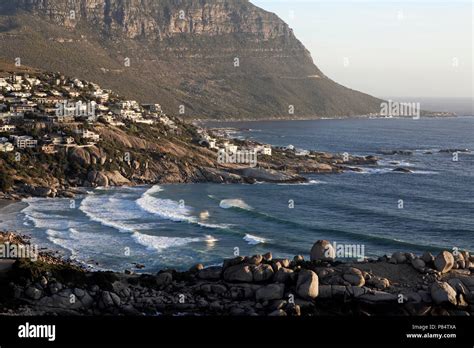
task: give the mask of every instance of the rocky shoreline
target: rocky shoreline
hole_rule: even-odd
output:
[[[421,256],[400,252],[374,259],[341,262],[335,259],[334,248],[326,241],[316,241],[310,253],[310,260],[305,260],[302,255],[295,256],[293,260],[273,258],[271,253],[223,260],[222,266],[205,267],[201,264],[197,264],[187,271],[163,270],[155,274],[135,274],[129,270],[122,273],[88,271],[73,263],[59,259],[49,252],[41,252],[36,262],[24,259],[12,260],[0,259],[0,315],[127,315],[131,316],[180,315],[200,316],[205,315],[246,316],[308,316],[329,315],[360,316],[394,315],[411,316],[469,316],[474,314],[474,258],[467,251],[441,252],[436,257],[427,252]],[[0,244],[28,245],[28,238],[11,233],[0,233]]]
[[[158,174],[159,168],[151,169],[152,165],[142,173],[140,169],[141,164],[137,163],[138,170],[128,173],[125,167],[118,170],[109,171],[103,170],[90,170],[83,180],[76,176],[64,179],[59,179],[48,174],[41,177],[30,177],[26,178],[11,174],[15,183],[7,192],[0,191],[0,200],[18,200],[31,197],[55,198],[57,197],[70,198],[87,193],[88,188],[103,187],[111,187],[181,183],[254,184],[258,182],[279,183],[303,183],[309,180],[302,175],[326,173],[341,173],[345,171],[356,171],[361,169],[355,166],[377,165],[378,157],[372,156],[354,156],[347,154],[333,154],[321,152],[311,152],[311,156],[298,156],[292,153],[274,149],[274,155],[259,162],[258,167],[253,167],[230,164],[217,166],[213,163],[197,167],[191,162],[180,163],[176,171],[162,172]],[[93,162],[83,163],[84,159],[76,160],[85,167]],[[207,157],[214,153],[204,149],[199,149],[206,152]],[[102,153],[96,160],[104,160]]]

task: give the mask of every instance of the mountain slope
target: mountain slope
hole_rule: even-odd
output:
[[[342,86],[329,79],[315,66],[309,53],[284,22],[275,15],[265,11],[244,0],[49,0],[0,0],[0,55],[9,59],[20,57],[24,64],[96,81],[106,88],[114,89],[121,94],[142,102],[160,102],[167,113],[178,115],[181,107],[184,118],[243,119],[297,118],[361,115],[380,111],[380,100]]]

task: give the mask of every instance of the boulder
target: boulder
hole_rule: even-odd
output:
[[[241,256],[237,256],[237,257],[230,259],[224,259],[223,264],[223,269],[224,271],[229,267],[240,264],[244,262],[245,258]]]
[[[388,288],[390,285],[390,281],[386,278],[377,277],[373,277],[367,282],[368,284],[368,285],[372,286],[380,290],[382,290]]]
[[[319,285],[318,293],[318,297],[321,298],[325,299],[326,298],[331,298],[332,296],[332,292],[331,285]]]
[[[52,191],[52,189],[48,187],[35,187],[32,193],[33,196],[40,197],[47,197],[51,195]]]
[[[103,306],[103,308],[108,308],[113,306],[114,305],[114,301],[111,296],[111,293],[108,291],[103,291],[101,295],[101,302]]]
[[[221,276],[222,272],[222,267],[217,266],[213,266],[213,267],[204,268],[198,272],[198,278],[205,280],[219,280]]]
[[[301,255],[298,255],[294,256],[294,257],[293,261],[298,264],[299,263],[304,262],[304,257]]]
[[[121,301],[120,297],[116,294],[112,292],[110,292],[110,296],[115,306],[119,307],[121,305]]]
[[[283,284],[279,284],[277,283],[275,284],[270,284],[262,287],[257,290],[255,294],[257,302],[258,301],[262,301],[278,300],[283,298],[285,288]]]
[[[313,271],[304,269],[299,272],[298,275],[296,287],[296,291],[299,296],[304,299],[310,300],[316,298],[318,295],[319,282],[317,274]]]
[[[434,263],[436,270],[437,270],[442,273],[446,273],[450,271],[453,267],[455,261],[453,256],[450,252],[446,251],[444,251],[439,254],[435,257]]]
[[[446,282],[436,282],[431,285],[430,292],[433,300],[436,304],[449,303],[456,305],[457,304],[456,295],[456,291]]]
[[[284,283],[288,283],[292,281],[294,275],[294,271],[290,269],[281,267],[274,275],[274,280],[275,282]]]
[[[318,240],[313,246],[310,253],[310,260],[313,261],[323,260],[327,261],[334,260],[336,256],[334,247],[331,245],[329,241],[325,240]]]
[[[406,262],[407,260],[405,253],[400,252],[397,252],[393,253],[391,258],[390,261],[397,264],[401,264]]]
[[[331,287],[332,297],[339,298],[344,298],[349,295],[350,295],[350,293],[347,286],[342,285],[332,285]]]
[[[25,295],[31,299],[36,300],[40,299],[42,296],[42,291],[38,289],[35,287],[29,286],[25,291]]]
[[[459,252],[454,255],[455,262],[455,266],[460,269],[465,269],[466,267],[466,262],[462,253],[460,252]]]
[[[189,272],[194,273],[196,273],[204,269],[204,268],[203,264],[197,263],[199,264],[194,265],[190,267]]]
[[[288,259],[275,259],[272,261],[277,262],[281,265],[281,267],[289,268],[290,266],[290,260]]]
[[[353,286],[349,288],[348,287],[349,293],[349,294],[355,298],[358,298],[363,295],[371,291],[371,290],[366,287],[363,287]],[[384,279],[386,278],[382,278],[380,279]]]
[[[271,252],[269,252],[263,255],[263,259],[267,262],[273,261],[272,260],[273,257]]]
[[[448,284],[454,289],[455,289],[457,293],[461,294],[466,295],[469,293],[469,290],[463,282],[458,278],[452,278],[448,280]]]
[[[275,273],[281,268],[282,268],[282,266],[280,262],[275,260],[274,259],[271,263],[272,269],[273,269]]]
[[[343,279],[348,282],[352,285],[362,287],[360,286],[364,286],[365,282],[365,279],[362,273],[359,269],[355,268],[349,268],[345,273],[343,276]]]
[[[422,272],[425,270],[425,265],[426,267],[424,260],[420,258],[415,258],[417,259],[413,259],[411,262],[412,265],[417,271]]]
[[[397,300],[398,296],[397,295],[381,291],[372,291],[374,292],[364,294],[358,297],[362,300],[373,303],[389,302],[393,302]]]
[[[260,264],[260,265],[256,267],[253,271],[253,280],[256,282],[268,281],[269,280],[273,277],[274,273],[272,268],[271,265],[265,264]]]
[[[224,272],[223,276],[225,281],[232,282],[252,282],[253,280],[253,273],[248,265],[243,264],[239,264],[237,265],[231,266],[227,268]]]
[[[119,171],[115,170],[116,171],[109,171],[102,173],[107,177],[109,185],[114,186],[118,186],[129,185],[130,181],[122,175]]]
[[[211,292],[215,294],[223,294],[227,292],[227,289],[225,285],[219,284],[211,284]]]
[[[102,172],[92,170],[88,174],[87,180],[91,183],[93,187],[101,186],[99,187],[108,187],[109,185],[109,180],[107,176]]]
[[[263,256],[261,255],[253,255],[248,261],[249,264],[258,265],[256,266],[260,265],[263,260]]]
[[[429,252],[425,252],[422,256],[421,259],[426,263],[424,264],[428,264],[434,262],[434,256]]]
[[[171,283],[173,278],[171,273],[167,272],[165,272],[158,274],[156,277],[156,282],[158,286],[165,286]]]

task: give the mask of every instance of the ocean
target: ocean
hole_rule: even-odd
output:
[[[297,148],[362,155],[376,155],[381,159],[378,167],[363,167],[361,172],[309,175],[307,184],[268,184],[242,185],[190,184],[90,189],[90,195],[73,199],[49,199],[33,198],[9,205],[0,211],[0,230],[13,230],[31,235],[32,241],[94,269],[122,271],[128,269],[140,272],[153,272],[167,268],[183,270],[198,262],[208,265],[215,265],[236,254],[249,255],[271,251],[275,257],[292,257],[300,253],[307,257],[313,243],[320,238],[339,244],[363,246],[365,257],[374,257],[398,251],[419,253],[454,248],[474,251],[474,116],[442,119],[354,119],[299,121],[245,122],[209,125],[220,127],[232,127],[236,137],[253,139],[279,146],[293,145]],[[459,153],[456,161],[448,149],[470,149]],[[392,172],[397,167],[409,168],[413,173]],[[141,270],[135,269],[135,264],[145,265]]]

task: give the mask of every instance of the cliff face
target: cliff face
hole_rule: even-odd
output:
[[[188,0],[184,1],[168,0],[128,0],[123,1],[101,0],[56,1],[40,0],[20,0],[16,7],[46,17],[55,24],[73,28],[81,21],[86,21],[102,29],[104,33],[122,35],[131,39],[141,37],[152,40],[183,33],[214,36],[224,34],[238,33],[256,35],[266,39],[290,35],[290,30],[287,25],[273,14],[261,10],[244,0]]]
[[[183,117],[224,119],[229,118],[305,118],[321,116],[347,116],[378,112],[380,100],[343,87],[330,80],[315,66],[309,53],[296,38],[289,26],[275,15],[265,11],[244,0],[20,0],[16,1],[0,0],[0,55],[11,60],[20,56],[25,64],[95,81],[126,96],[144,102],[160,102],[168,113],[177,114],[184,109]]]

